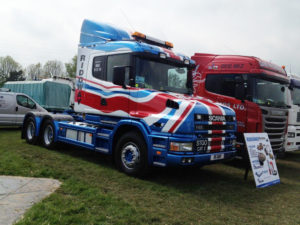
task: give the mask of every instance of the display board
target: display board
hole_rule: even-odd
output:
[[[260,188],[265,187],[279,183],[280,181],[278,170],[276,164],[275,156],[273,152],[269,138],[267,133],[244,133],[247,148],[252,169],[254,178],[255,179],[256,187]]]

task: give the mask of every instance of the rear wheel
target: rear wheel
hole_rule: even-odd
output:
[[[43,145],[47,148],[54,148],[56,144],[54,140],[55,140],[55,131],[53,122],[51,120],[47,120],[44,124],[42,130],[42,141]]]
[[[115,154],[115,162],[118,169],[130,175],[141,176],[146,175],[149,170],[148,162],[147,158],[147,147],[145,142],[142,136],[136,132],[130,132],[123,135],[118,141],[116,145]]]
[[[38,140],[38,137],[36,135],[36,124],[34,118],[30,117],[26,120],[25,125],[25,129],[24,127],[25,133],[25,138],[27,143],[32,144],[36,144]]]

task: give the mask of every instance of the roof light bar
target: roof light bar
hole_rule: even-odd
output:
[[[139,32],[133,32],[131,36],[138,40],[140,40],[146,43],[147,43],[159,46],[164,47],[169,49],[174,47],[173,43],[167,41],[163,41],[152,37],[150,36],[146,36],[146,35]]]

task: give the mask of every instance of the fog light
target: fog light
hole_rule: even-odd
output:
[[[181,162],[184,164],[188,164],[193,163],[194,159],[195,158],[187,157],[189,158],[185,157],[181,159]]]

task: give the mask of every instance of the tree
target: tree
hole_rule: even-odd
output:
[[[65,64],[67,75],[68,76],[73,78],[76,77],[76,71],[77,59],[77,55],[75,55],[72,59],[70,63],[65,63]]]
[[[42,77],[43,71],[41,63],[36,63],[38,64],[32,64],[30,65],[26,68],[27,74],[30,80],[38,80]]]
[[[45,74],[45,76],[50,77],[58,76],[62,76],[64,71],[64,66],[62,62],[57,60],[49,60],[51,61],[47,61],[43,67],[43,70]]]
[[[7,57],[0,57],[0,84],[2,84],[10,77],[10,73],[13,72],[21,71],[22,69],[21,65],[17,62],[10,56],[5,56]],[[13,74],[14,77],[17,74]],[[22,75],[23,71],[21,74]]]
[[[9,77],[5,80],[8,81],[24,81],[26,79],[24,75],[23,77],[23,71],[21,70],[17,71],[11,71]]]

